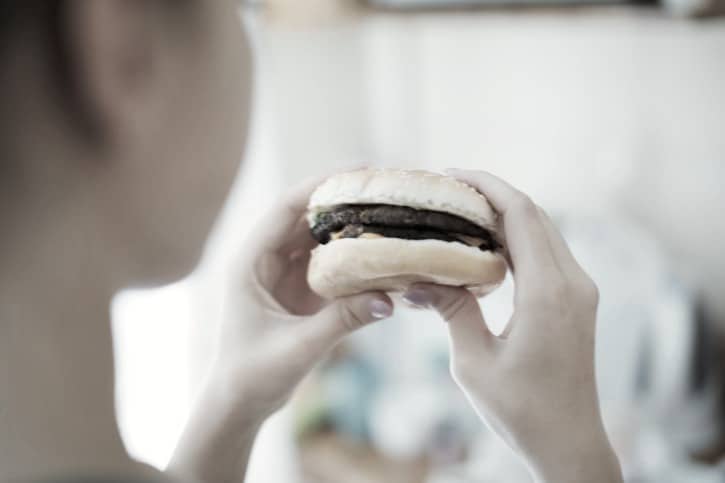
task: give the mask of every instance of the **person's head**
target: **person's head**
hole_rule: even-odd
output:
[[[93,242],[104,244],[109,257],[116,257],[126,268],[124,283],[155,283],[171,280],[187,273],[196,264],[206,237],[233,181],[245,143],[250,83],[250,54],[235,0],[0,0],[0,205],[0,224],[9,225],[8,219],[58,217],[81,212]]]

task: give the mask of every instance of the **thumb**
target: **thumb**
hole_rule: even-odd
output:
[[[320,351],[324,351],[330,348],[345,336],[375,321],[390,317],[393,312],[393,303],[388,295],[382,292],[367,292],[359,294],[336,299],[316,314],[301,324],[303,332],[302,339],[313,348]]]
[[[465,288],[428,284],[415,284],[409,288],[403,296],[405,300],[414,305],[432,307],[449,325],[449,333],[454,356],[458,358],[480,357],[480,354],[489,352],[492,348],[496,341],[496,337],[491,333],[486,324],[477,300],[473,294]]]

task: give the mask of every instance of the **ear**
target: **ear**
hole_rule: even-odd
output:
[[[153,118],[155,91],[160,83],[157,71],[161,68],[156,61],[160,58],[158,41],[160,36],[154,31],[158,23],[153,21],[152,2],[120,0],[69,1],[67,17],[70,47],[70,62],[80,101],[106,143],[121,145],[132,141],[136,133],[148,127]]]

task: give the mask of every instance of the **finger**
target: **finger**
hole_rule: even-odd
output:
[[[449,325],[449,332],[455,357],[465,357],[488,352],[493,348],[496,338],[490,331],[487,326],[477,300],[470,291],[460,287],[454,287],[431,284],[413,284],[403,296],[408,302],[414,305],[432,307]]]
[[[290,245],[292,240],[302,244],[307,243],[311,246],[313,241],[306,226],[305,214],[309,198],[314,189],[322,183],[326,177],[321,176],[306,180],[297,186],[277,205],[265,215],[264,219],[254,231],[258,237],[254,243],[256,252],[277,252],[286,245]]]
[[[538,211],[543,224],[556,262],[564,274],[568,277],[577,276],[582,274],[583,270],[573,255],[565,239],[548,214],[539,206]]]
[[[300,333],[298,338],[315,351],[321,353],[335,345],[340,339],[353,332],[374,322],[390,317],[393,312],[393,303],[389,296],[382,292],[367,292],[361,294],[338,298],[328,305],[315,315],[304,320],[299,326]]]
[[[281,274],[273,285],[269,286],[269,290],[276,298],[281,305],[290,313],[296,315],[310,315],[318,312],[325,303],[323,299],[310,289],[307,279],[307,274],[310,255],[309,249],[304,255],[286,263],[281,270]]]
[[[267,231],[264,240],[264,250],[273,251],[287,254],[302,249],[309,249],[318,244],[311,235],[309,224],[305,216],[310,197],[313,191],[334,173],[330,172],[325,174],[306,179],[292,190],[269,216],[265,227]],[[367,165],[354,166],[350,171],[356,171],[362,169],[367,169]]]
[[[241,253],[240,262],[242,266],[249,266],[243,271],[253,279],[259,280],[262,286],[269,288],[274,286],[284,272],[289,262],[296,258],[300,258],[300,251],[310,251],[316,244],[310,233],[304,216],[310,193],[326,178],[318,177],[308,179],[297,186],[281,201],[265,214],[263,220],[256,225],[251,232],[253,236],[248,243],[248,249]]]
[[[502,217],[505,237],[517,283],[520,287],[537,282],[543,282],[558,271],[548,240],[545,228],[539,216],[537,207],[529,197],[502,180],[488,173],[480,171],[446,170],[450,175],[472,186],[484,195]]]
[[[276,243],[269,244],[268,248],[284,258],[292,261],[301,257],[305,254],[309,254],[310,250],[315,247],[318,243],[312,236],[308,220],[304,212],[295,224],[289,227],[287,233],[282,236]]]
[[[298,185],[265,217],[265,221],[260,224],[256,232],[264,234],[253,245],[255,254],[272,253],[285,257],[298,256],[301,251],[308,251],[318,244],[312,236],[306,214],[309,199],[313,191],[334,173],[330,172],[325,174],[309,178]],[[354,171],[362,169],[368,169],[367,166],[359,165],[354,167],[349,171]]]

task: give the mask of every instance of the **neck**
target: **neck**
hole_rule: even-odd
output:
[[[88,220],[81,210],[71,213],[54,213],[54,218],[41,214],[51,212],[46,205],[44,210],[26,212],[22,222],[4,224],[0,241],[0,389],[0,481],[31,481],[52,477],[92,474],[127,474],[130,463],[116,427],[114,405],[114,374],[109,307],[114,287],[105,275],[108,263],[103,261],[98,235],[91,230],[82,228]]]

